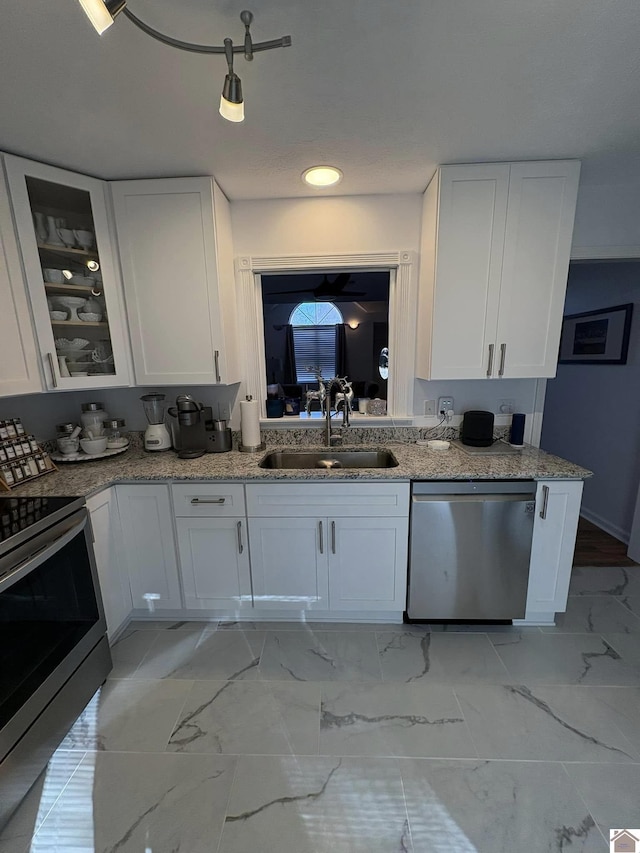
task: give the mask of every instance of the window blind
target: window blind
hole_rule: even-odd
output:
[[[317,381],[317,369],[321,372],[322,377],[326,380],[336,375],[335,326],[316,326],[293,326],[296,378],[298,383],[313,383]]]

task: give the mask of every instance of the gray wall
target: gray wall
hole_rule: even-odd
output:
[[[627,365],[559,365],[556,379],[548,381],[541,444],[542,448],[567,458],[594,471],[595,476],[584,484],[583,511],[585,516],[624,541],[628,541],[640,479],[640,264],[631,262],[571,264],[565,308],[565,315],[631,302],[635,303]]]

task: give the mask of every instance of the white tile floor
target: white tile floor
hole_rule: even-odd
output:
[[[427,631],[403,626],[277,623],[140,623],[132,625],[115,647],[113,675],[84,712],[0,838],[1,853],[276,853],[438,853],[577,852],[608,851],[608,828],[640,824],[640,569],[575,569],[569,608],[554,630],[469,628]]]

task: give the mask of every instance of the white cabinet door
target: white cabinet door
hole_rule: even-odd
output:
[[[502,164],[482,164],[441,167],[424,195],[416,357],[416,376],[427,379],[528,378],[555,376],[580,167],[577,160]]]
[[[248,522],[254,604],[256,609],[296,610],[329,609],[328,585],[327,520],[312,518],[250,518]]]
[[[129,575],[134,609],[144,609],[174,610],[182,607],[176,552],[173,533],[173,523],[168,486],[157,484],[116,486],[122,530],[122,548]]]
[[[192,518],[185,517],[176,519],[178,546],[186,608],[208,610],[221,609],[237,611],[252,607],[251,581],[249,559],[249,550],[246,532],[246,522],[244,518]]]
[[[136,378],[139,385],[227,384],[239,381],[236,350],[234,269],[228,201],[210,177],[115,182],[111,184],[129,320]]]
[[[26,291],[4,178],[0,169],[0,303],[2,307],[0,313],[0,397],[41,391],[43,387],[40,374],[38,358]]]
[[[490,357],[489,346],[495,345],[509,181],[509,164],[444,166],[440,169],[437,230],[436,275],[433,310],[431,379],[466,379],[486,377]]]
[[[580,167],[577,161],[542,162],[516,163],[511,165],[496,347],[496,366],[505,378],[555,377],[567,279]]]
[[[404,611],[406,606],[406,583],[408,536],[408,520],[400,518],[337,518],[328,520],[329,528],[329,588],[330,610],[363,611]]]
[[[128,576],[121,552],[121,532],[115,487],[101,492],[87,500],[87,507],[90,514],[94,540],[94,550],[109,639],[113,637],[130,616],[132,608],[132,602]]]
[[[534,526],[526,611],[526,619],[534,619],[536,614],[551,614],[565,611],[572,566],[583,485],[582,481],[550,480],[538,483],[536,498],[536,516]]]
[[[105,195],[106,185],[95,179],[13,156],[4,155],[5,167],[21,253],[29,292],[42,368],[48,389],[79,390],[130,385],[128,338],[119,275],[115,264]],[[59,366],[58,355],[65,357],[68,377]],[[86,342],[82,347],[68,347],[76,338]],[[87,312],[82,309],[89,297],[92,301]]]

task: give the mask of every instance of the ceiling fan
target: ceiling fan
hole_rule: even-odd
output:
[[[317,300],[323,301],[339,298],[344,296],[353,297],[365,296],[367,292],[361,291],[349,291],[344,289],[350,284],[350,272],[338,274],[333,281],[329,281],[327,274],[325,274],[321,283],[314,288],[307,288],[295,290],[276,292],[270,295],[292,295],[301,293],[310,294]]]

